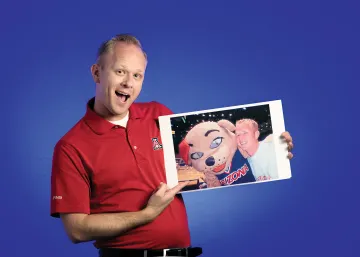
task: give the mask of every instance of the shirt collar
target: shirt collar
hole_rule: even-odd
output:
[[[99,115],[94,111],[94,107],[95,97],[93,97],[87,102],[86,111],[84,118],[85,123],[97,134],[103,134],[109,131],[115,127],[116,125],[108,121]],[[144,117],[144,112],[134,103],[130,106],[129,111],[129,120],[140,119]]]

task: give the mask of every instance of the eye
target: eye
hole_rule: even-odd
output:
[[[200,158],[204,155],[202,152],[196,152],[191,154],[191,159],[196,160]]]
[[[138,74],[134,74],[134,77],[137,79],[141,79],[142,77],[142,75],[137,73]]]
[[[211,144],[210,147],[212,149],[216,148],[222,143],[223,137],[218,137],[214,139]]]
[[[118,70],[115,72],[119,75],[121,75],[125,74],[125,71],[123,70]]]

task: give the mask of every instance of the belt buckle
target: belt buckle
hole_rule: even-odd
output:
[[[167,252],[171,250],[172,249],[163,249],[163,257],[167,257],[171,257],[170,255],[168,256],[167,253]],[[176,255],[176,256],[183,257],[188,257],[188,248],[186,248],[185,255]],[[178,253],[179,254],[181,251],[181,249],[177,249]]]
[[[169,249],[163,249],[163,257],[166,257],[167,255],[167,251],[171,250]]]
[[[167,257],[167,252],[171,249],[163,249],[163,253],[162,256],[158,256],[161,257]],[[144,257],[147,257],[147,250],[145,250],[144,253]]]

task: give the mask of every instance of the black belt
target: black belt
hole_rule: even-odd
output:
[[[190,247],[188,248],[174,248],[170,249],[150,250],[127,249],[109,248],[101,248],[99,251],[99,257],[169,257],[173,256],[190,257],[194,257],[198,256],[202,254],[202,248],[198,247]]]

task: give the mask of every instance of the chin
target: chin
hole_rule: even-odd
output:
[[[123,114],[128,111],[129,107],[128,109],[128,105],[124,105],[122,106],[114,106],[114,108],[112,108],[112,112],[114,116],[115,115],[118,116]]]

